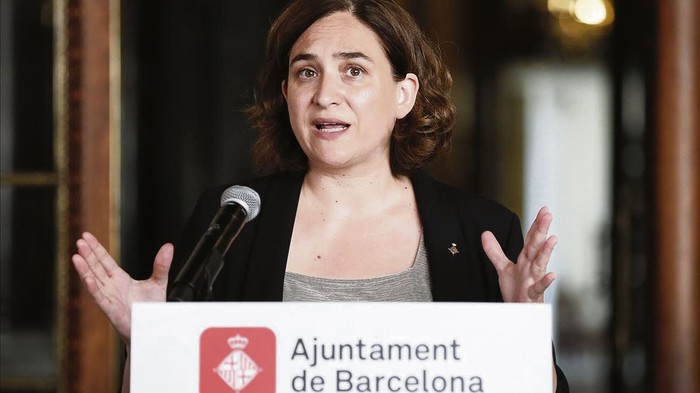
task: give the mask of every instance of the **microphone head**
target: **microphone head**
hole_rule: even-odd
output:
[[[238,204],[246,211],[246,223],[252,221],[259,213],[261,205],[260,197],[256,191],[246,186],[235,185],[226,189],[222,194],[220,202],[222,205],[234,203]]]

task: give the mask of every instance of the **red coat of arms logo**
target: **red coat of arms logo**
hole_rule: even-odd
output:
[[[200,393],[240,393],[249,392],[262,393],[275,392],[276,350],[276,341],[274,333],[268,328],[209,328],[202,333],[200,340]]]

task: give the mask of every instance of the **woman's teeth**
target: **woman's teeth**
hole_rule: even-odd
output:
[[[346,130],[349,126],[347,124],[333,123],[319,123],[321,124],[316,124],[316,128],[320,131],[327,132],[338,132]]]

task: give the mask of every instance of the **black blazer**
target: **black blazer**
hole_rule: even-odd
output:
[[[459,189],[437,182],[420,171],[411,176],[423,230],[424,241],[428,258],[433,301],[486,302],[502,302],[497,273],[481,247],[481,233],[486,230],[493,232],[508,258],[515,261],[523,246],[522,233],[517,215],[497,203],[468,195]],[[304,174],[285,174],[268,176],[240,183],[257,191],[261,198],[261,209],[257,218],[245,225],[226,257],[225,265],[215,284],[214,299],[221,301],[281,301],[290,241]],[[220,195],[231,184],[207,190],[200,198],[180,238],[175,244],[173,265],[170,270],[171,282],[183,263],[188,251],[192,250],[220,207]],[[557,367],[559,384],[557,392],[568,392],[568,385],[564,376]],[[459,252],[454,254],[450,249],[454,243]]]
[[[502,298],[499,289],[497,272],[482,250],[480,234],[486,230],[493,231],[510,260],[515,260],[523,245],[522,233],[518,216],[495,202],[468,196],[458,189],[439,183],[419,171],[411,177],[420,215],[430,271],[432,292],[435,301],[500,302]],[[303,178],[302,174],[269,176],[241,183],[256,190],[261,198],[261,210],[259,216],[245,226],[227,254],[225,266],[215,285],[215,299],[225,301],[281,301],[288,252]],[[171,274],[178,272],[188,250],[192,250],[218,210],[220,195],[230,184],[209,190],[202,195],[180,238],[175,244],[175,255]],[[459,252],[454,255],[450,250],[453,243]]]

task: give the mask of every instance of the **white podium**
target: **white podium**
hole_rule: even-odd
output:
[[[551,308],[547,305],[457,303],[144,303],[134,305],[132,317],[131,370],[131,391],[135,393],[171,392],[195,393],[342,392],[444,392],[537,393],[552,392]]]

